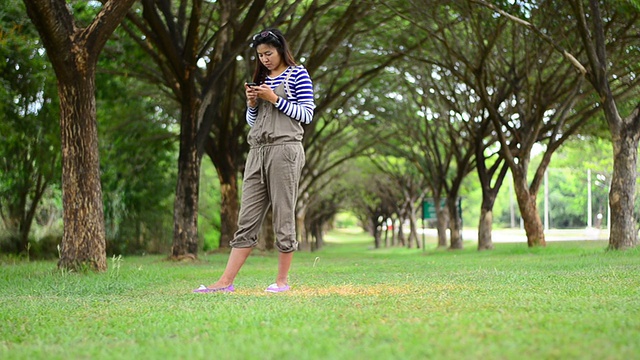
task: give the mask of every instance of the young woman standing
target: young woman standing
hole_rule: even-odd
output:
[[[294,252],[297,248],[295,221],[295,213],[300,175],[305,162],[305,156],[302,142],[304,131],[302,125],[311,123],[315,107],[312,82],[306,68],[296,65],[286,40],[278,29],[267,29],[253,36],[251,45],[256,51],[257,61],[252,83],[244,84],[247,103],[246,121],[251,127],[248,136],[250,150],[246,161],[243,181],[242,198],[237,231],[231,243],[232,248],[225,271],[217,281],[208,287],[201,285],[194,293],[231,292],[235,290],[233,281],[256,244],[263,220],[268,209],[272,207],[273,223],[276,239],[276,247],[279,251],[278,270],[275,282],[266,288],[267,292],[283,292],[289,290],[288,275]]]

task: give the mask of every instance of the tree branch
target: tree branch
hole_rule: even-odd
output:
[[[553,39],[547,35],[531,23],[521,19],[506,12],[494,5],[490,4],[483,0],[468,0],[470,1],[486,7],[513,21],[526,27],[536,33],[536,34],[560,53],[583,75],[587,75],[587,70],[575,57],[562,47],[553,41]]]

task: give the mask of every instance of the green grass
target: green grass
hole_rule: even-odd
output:
[[[110,259],[108,272],[101,274],[72,274],[55,271],[55,262],[22,262],[9,259],[0,260],[0,359],[428,359],[631,359],[640,353],[640,251],[606,252],[606,243],[597,241],[549,243],[546,249],[528,249],[525,244],[497,244],[494,251],[478,253],[471,243],[462,251],[391,249],[372,250],[368,235],[331,232],[326,248],[317,253],[296,253],[291,274],[292,292],[281,294],[267,294],[262,290],[274,280],[277,255],[253,253],[236,280],[236,294],[191,294],[191,290],[202,283],[208,284],[218,277],[228,258],[225,254],[201,255],[199,263],[172,263],[159,256]]]

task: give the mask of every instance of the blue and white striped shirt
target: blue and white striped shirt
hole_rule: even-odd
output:
[[[310,124],[313,118],[315,106],[313,89],[313,85],[307,70],[301,65],[293,67],[290,67],[281,74],[274,78],[267,77],[265,82],[274,91],[287,77],[290,72],[292,73],[288,81],[289,92],[287,95],[288,99],[279,98],[275,105],[275,107],[286,115],[304,124]],[[258,113],[258,107],[253,108],[249,107],[246,114],[246,121],[252,127],[255,123]]]

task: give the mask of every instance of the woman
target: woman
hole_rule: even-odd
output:
[[[278,273],[274,283],[267,287],[265,291],[277,293],[289,290],[288,275],[294,252],[297,248],[295,225],[295,208],[298,192],[298,185],[305,158],[302,140],[304,131],[302,125],[311,123],[315,107],[312,83],[306,68],[296,65],[286,40],[278,29],[266,29],[253,37],[251,46],[255,48],[258,59],[253,77],[253,83],[245,84],[247,103],[246,121],[251,127],[248,136],[250,148],[245,167],[241,205],[238,223],[238,229],[231,243],[232,249],[224,272],[218,281],[207,287],[202,284],[194,293],[234,292],[234,279],[256,243],[266,211],[272,206],[273,224],[276,237],[276,246],[279,252]]]

